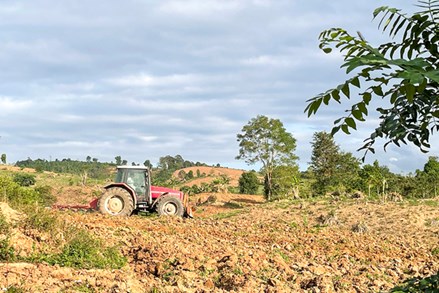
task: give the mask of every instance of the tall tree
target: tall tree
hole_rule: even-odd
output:
[[[331,100],[340,103],[342,95],[350,100],[352,86],[365,89],[359,94],[360,101],[351,105],[346,111],[348,115],[339,118],[334,123],[332,134],[337,133],[340,129],[348,135],[351,128],[356,130],[356,121],[364,121],[369,112],[370,103],[373,98],[383,99],[390,103],[390,108],[378,108],[380,122],[378,126],[365,141],[364,145],[360,149],[366,150],[364,156],[369,151],[374,152],[373,146],[377,138],[382,138],[386,140],[384,148],[391,143],[397,145],[411,143],[417,146],[421,151],[426,152],[430,147],[429,143],[430,135],[439,130],[439,53],[438,49],[439,35],[439,0],[421,0],[418,5],[422,10],[409,17],[398,9],[385,6],[377,8],[373,14],[374,18],[380,16],[379,28],[388,32],[393,41],[374,47],[368,43],[360,33],[356,36],[350,34],[342,28],[334,28],[323,31],[320,35],[320,48],[326,53],[330,53],[334,47],[344,54],[344,63],[341,67],[346,67],[346,74],[353,72],[353,76],[335,88],[329,90],[310,99],[305,110],[309,116],[315,114],[323,102],[327,106]],[[398,43],[394,41],[398,36],[402,37]]]
[[[7,158],[5,153],[1,154],[1,162],[4,164],[6,164],[6,158]]]
[[[325,132],[317,132],[313,135],[312,148],[312,153],[311,157],[310,168],[313,173],[315,178],[315,182],[312,187],[314,192],[319,195],[323,194],[329,191],[340,191],[340,189],[349,191],[355,187],[355,184],[358,179],[358,174],[360,162],[350,153],[342,152],[330,134]]]
[[[118,165],[118,166],[122,164],[122,160],[121,156],[116,156],[115,159],[116,165]]]
[[[275,167],[283,165],[292,166],[296,165],[296,161],[298,158],[294,153],[296,146],[296,140],[291,133],[288,133],[279,119],[272,119],[262,115],[258,115],[257,117],[250,120],[242,129],[242,133],[236,135],[239,143],[239,154],[235,159],[242,159],[248,164],[254,164],[258,162],[262,164],[262,169],[267,185],[265,194],[267,199],[271,201],[273,190],[272,178]]]
[[[430,156],[427,163],[424,166],[424,172],[428,179],[429,185],[432,187],[433,191],[434,197],[436,197],[438,192],[437,193],[439,178],[439,164],[438,157],[432,156]]]
[[[324,194],[330,186],[336,172],[337,164],[339,153],[339,148],[336,144],[332,136],[325,132],[318,132],[313,134],[313,141],[311,142],[312,148],[312,153],[311,158],[310,167],[317,181],[313,185],[313,190],[318,194]]]

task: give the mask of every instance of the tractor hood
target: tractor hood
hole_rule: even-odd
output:
[[[162,195],[169,195],[177,197],[183,200],[183,192],[179,191],[164,187],[156,186],[151,186],[151,194],[153,199],[157,198]]]

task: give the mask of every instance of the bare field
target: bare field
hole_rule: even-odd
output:
[[[68,268],[40,263],[0,263],[0,287],[17,286],[31,292],[84,292],[84,287],[91,292],[314,292],[375,292],[386,291],[412,277],[424,277],[439,273],[439,200],[382,204],[363,201],[284,201],[264,203],[262,197],[251,195],[216,194],[208,200],[212,194],[203,194],[191,200],[199,203],[194,219],[137,215],[127,218],[116,218],[94,213],[85,213],[66,211],[54,211],[67,223],[81,227],[105,239],[110,244],[118,246],[128,260],[128,264],[120,270],[89,270]],[[33,246],[44,245],[44,239],[35,239],[20,234],[20,230],[16,228],[13,246],[24,254],[30,254]],[[8,214],[14,213],[8,208]]]

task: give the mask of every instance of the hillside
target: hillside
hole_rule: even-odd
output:
[[[179,173],[183,171],[186,174],[192,171],[195,177],[194,179],[184,182],[181,186],[187,186],[196,185],[200,186],[203,183],[210,183],[216,178],[223,175],[228,176],[230,180],[229,186],[238,186],[238,182],[240,177],[244,170],[234,169],[222,167],[195,166],[191,167],[185,168],[175,171],[173,174],[173,178],[179,178]],[[197,178],[197,172],[203,176]]]
[[[5,203],[0,203],[0,213],[8,224],[10,249],[4,244],[6,229],[0,229],[0,289],[21,290],[25,292],[371,292],[386,291],[410,278],[430,276],[439,273],[439,200],[421,200],[398,203],[383,203],[365,200],[286,200],[266,204],[261,196],[231,194],[209,193],[193,196],[190,201],[198,204],[194,219],[159,217],[155,214],[116,218],[95,213],[39,209],[29,216]],[[88,234],[103,240],[101,245],[115,247],[127,260],[121,268],[95,268],[83,263],[75,264],[71,257],[80,257],[79,251],[91,243]],[[69,201],[79,203],[94,187],[69,186],[70,177],[57,174],[39,174],[39,179],[47,184],[52,182],[59,201],[67,200],[62,190],[76,187],[81,194],[69,193]],[[80,235],[84,240],[67,254],[60,248],[68,239]],[[62,255],[65,266],[59,261],[53,265],[55,255]],[[117,254],[113,255],[107,262],[119,261]],[[11,252],[19,255],[14,261]],[[47,220],[57,218],[57,224]],[[37,256],[45,253],[45,258]]]

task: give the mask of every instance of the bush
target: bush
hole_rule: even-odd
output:
[[[48,232],[53,231],[59,226],[59,222],[57,217],[48,210],[43,208],[43,210],[37,206],[30,206],[25,210],[27,217],[23,221],[25,229],[35,229],[41,232]]]
[[[297,166],[278,166],[273,170],[272,177],[272,199],[274,200],[276,199],[289,198],[298,196],[299,188],[299,172]],[[265,186],[265,195],[267,195],[268,190],[268,186]],[[267,180],[265,180],[265,185],[267,185]]]
[[[252,171],[248,172],[246,172],[242,173],[239,179],[239,190],[241,194],[254,194],[257,192],[259,185],[259,180],[256,174],[256,172]]]
[[[74,236],[63,248],[61,253],[56,255],[47,256],[46,261],[52,264],[83,269],[90,269],[94,268],[103,269],[119,269],[125,265],[127,261],[115,247],[110,247],[104,248],[101,240],[93,236],[84,230],[78,230]]]
[[[25,173],[18,173],[14,175],[13,181],[20,185],[20,186],[27,187],[35,184],[36,182],[35,176],[31,174]]]
[[[7,234],[8,234],[10,227],[9,223],[6,220],[5,216],[2,214],[0,214],[0,234],[6,235]]]
[[[9,245],[9,239],[7,238],[0,240],[0,262],[8,262],[13,261],[16,259],[15,255],[15,251],[13,247]]]
[[[1,194],[5,196],[4,198],[0,198],[0,200],[7,201],[12,207],[16,208],[20,208],[27,205],[32,205],[36,203],[43,205],[50,205],[54,199],[50,194],[44,193],[49,189],[46,187],[39,187],[35,189],[21,186],[19,184],[9,177],[4,176],[0,176],[0,188]]]
[[[39,186],[34,188],[34,189],[39,195],[38,203],[44,206],[49,206],[53,205],[56,201],[57,200],[55,196],[52,193],[52,187],[51,187],[47,185],[43,185],[45,186]]]

